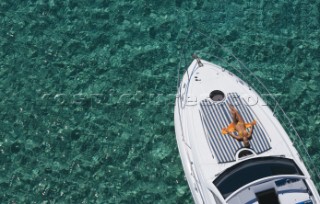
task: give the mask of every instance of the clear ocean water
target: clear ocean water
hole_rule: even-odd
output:
[[[173,111],[177,82],[177,70],[182,56],[186,56],[185,66],[192,61],[191,54],[196,53],[201,57],[216,62],[211,53],[223,55],[211,42],[218,42],[230,51],[253,71],[258,78],[266,84],[293,121],[317,168],[319,168],[320,150],[319,130],[320,120],[320,82],[320,2],[313,0],[280,1],[248,0],[187,1],[178,0],[164,1],[84,0],[18,0],[14,1],[0,0],[0,191],[0,203],[193,203],[180,160],[174,133]],[[231,64],[234,58],[226,58]]]

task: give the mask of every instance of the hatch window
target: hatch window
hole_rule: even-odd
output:
[[[215,90],[211,92],[209,96],[213,101],[222,101],[225,97],[225,95],[222,91],[218,90]]]

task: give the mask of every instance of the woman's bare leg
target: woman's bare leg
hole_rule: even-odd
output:
[[[237,124],[239,122],[244,123],[244,119],[242,117],[239,113],[238,111],[233,105],[229,104],[228,103],[230,110],[234,123]]]
[[[243,123],[245,123],[244,119],[242,117],[239,113],[240,112],[236,111],[236,115],[238,122]]]
[[[236,116],[237,112],[238,111],[234,108],[235,107],[230,104],[228,104],[230,109],[230,111],[232,118],[234,124],[236,125],[238,123],[237,114]]]

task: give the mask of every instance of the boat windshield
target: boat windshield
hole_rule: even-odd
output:
[[[232,193],[241,187],[256,180],[267,177],[278,175],[286,175],[291,174],[302,175],[302,173],[293,160],[284,158],[276,157],[265,157],[261,158],[255,158],[244,161],[231,167],[225,171],[214,180],[213,183],[217,187],[224,198],[226,198]]]

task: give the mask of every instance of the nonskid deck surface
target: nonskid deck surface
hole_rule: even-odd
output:
[[[205,99],[200,102],[200,112],[202,119],[202,121],[209,137],[210,146],[219,163],[231,162],[236,160],[236,154],[239,149],[243,148],[242,142],[236,140],[228,135],[223,135],[221,132],[222,128],[228,126],[232,120],[229,112],[228,103],[234,105],[246,122],[250,122],[256,119],[257,123],[255,126],[250,142],[251,148],[256,154],[260,154],[272,148],[271,147],[266,133],[261,123],[253,116],[253,112],[250,106],[236,93],[229,93],[225,101],[224,102],[214,103],[209,99]]]

